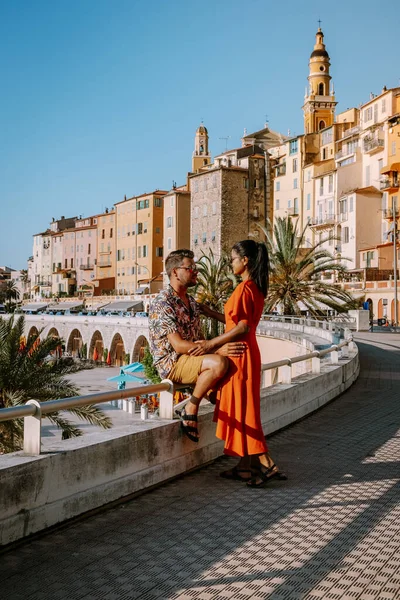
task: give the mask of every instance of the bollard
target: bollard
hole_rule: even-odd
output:
[[[331,357],[331,363],[334,364],[338,364],[339,362],[339,354],[337,350],[338,349],[334,350],[330,353]]]
[[[345,340],[349,340],[351,337],[351,333],[350,329],[346,327],[345,329],[344,327],[344,338]]]
[[[36,408],[35,415],[24,417],[24,431],[23,450],[25,454],[34,455],[40,455],[41,447],[41,410],[40,403],[35,400],[30,400],[25,403],[28,405],[34,405]]]
[[[319,357],[312,357],[312,373],[315,374],[319,374],[321,371],[321,361]]]
[[[348,346],[343,346],[341,349],[341,358],[349,358],[349,351]]]
[[[355,342],[351,339],[351,340],[348,345],[350,351],[355,351],[356,347],[356,346]]]
[[[169,389],[161,392],[160,393],[159,413],[161,419],[174,419],[174,406],[173,402],[174,392],[174,383],[170,380],[166,379],[161,382],[169,384]]]
[[[281,371],[282,381],[282,383],[287,384],[291,384],[292,380],[292,368],[290,359],[286,359],[289,361],[288,365],[287,365],[280,367]]]

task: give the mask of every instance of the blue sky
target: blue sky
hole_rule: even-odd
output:
[[[195,130],[202,119],[208,128],[212,155],[225,150],[223,137],[230,136],[229,147],[238,147],[244,126],[249,132],[262,128],[267,114],[271,130],[302,134],[302,106],[308,71],[308,63],[320,17],[331,64],[339,111],[369,100],[370,92],[379,93],[384,85],[391,88],[400,85],[400,55],[397,18],[398,1],[389,0],[383,4],[364,0],[338,1],[333,4],[314,1],[224,0],[202,3],[191,0],[52,0],[0,0],[0,50],[1,72],[0,119],[0,264],[23,269],[32,251],[32,234],[45,230],[53,217],[97,214],[123,198],[157,189],[170,189],[173,180],[182,185],[190,168]]]

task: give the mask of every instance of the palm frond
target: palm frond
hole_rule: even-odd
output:
[[[36,336],[30,336],[26,341],[25,345],[21,343],[24,331],[24,316],[16,318],[13,316],[8,320],[0,318],[0,408],[15,406],[23,404],[30,399],[35,399],[41,402],[61,398],[65,398],[78,395],[79,389],[68,379],[68,375],[76,371],[78,367],[63,360],[48,361],[49,355],[55,351],[62,341],[58,338],[48,337],[38,340],[44,330],[40,330]],[[112,424],[108,416],[100,408],[93,406],[88,406],[69,410],[82,420],[104,428],[109,428]],[[10,421],[2,424],[1,428],[2,436],[6,441],[0,447],[0,451],[9,451],[19,449],[22,443],[20,433],[22,425],[15,421]],[[79,428],[63,417],[58,415],[51,417],[62,430],[64,438],[74,436],[81,435]]]
[[[265,306],[267,311],[271,312],[278,307],[283,309],[284,314],[301,315],[300,302],[304,305],[311,315],[315,316],[321,313],[321,307],[325,306],[339,312],[344,312],[356,305],[352,296],[338,285],[323,281],[320,277],[327,272],[342,277],[348,269],[342,263],[347,258],[342,258],[340,263],[323,245],[323,240],[317,242],[312,246],[305,248],[304,243],[308,226],[298,232],[298,222],[294,222],[290,217],[284,218],[277,217],[272,227],[260,227],[264,235],[270,258],[270,280],[269,291]]]

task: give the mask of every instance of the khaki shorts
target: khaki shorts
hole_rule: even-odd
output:
[[[193,384],[197,382],[197,379],[200,373],[204,356],[197,356],[193,357],[188,355],[181,355],[176,363],[168,375],[168,379],[176,383]]]

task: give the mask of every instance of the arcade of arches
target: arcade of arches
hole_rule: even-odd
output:
[[[49,327],[43,326],[42,319],[38,319],[39,323],[28,323],[25,330],[28,334],[27,338],[31,336],[36,337],[43,331],[43,335],[47,338],[60,338],[60,356],[63,352],[74,358],[86,358],[101,363],[105,362],[109,365],[121,367],[129,363],[143,361],[145,349],[149,345],[147,332],[142,330],[137,336],[133,335],[132,327],[111,332],[94,327],[88,331],[87,323],[82,327],[79,320],[71,327],[63,323],[52,323]]]
[[[394,299],[388,300],[390,299],[381,298],[377,301],[374,302],[371,298],[367,298],[366,303],[367,301],[369,305],[370,319],[378,319],[385,318],[389,321],[394,321],[395,317],[394,303]],[[398,315],[400,315],[400,300],[398,300]]]

